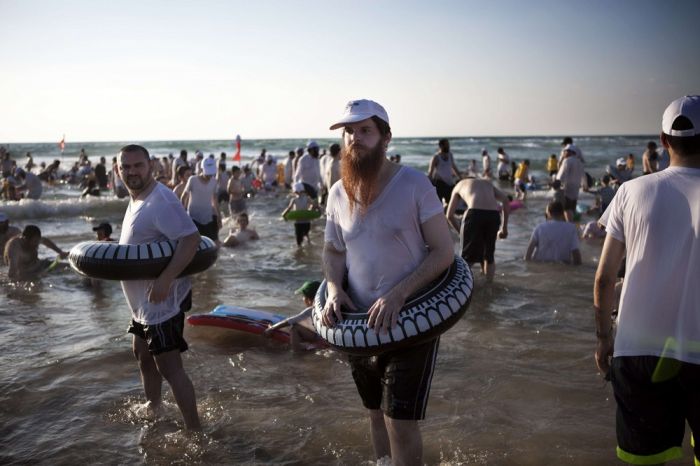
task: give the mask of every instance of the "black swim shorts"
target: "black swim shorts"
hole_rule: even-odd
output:
[[[577,201],[576,199],[571,199],[565,196],[564,209],[566,211],[576,211]]]
[[[444,181],[440,179],[436,179],[434,183],[437,191],[438,198],[446,203],[449,203],[452,193],[454,186],[453,184],[449,184]]]
[[[296,222],[294,225],[297,245],[302,245],[304,237],[308,237],[310,230],[311,226],[311,222]]]
[[[183,336],[184,326],[184,314],[192,307],[191,290],[180,304],[180,312],[172,318],[158,324],[152,325],[142,324],[132,319],[132,320],[126,332],[137,336],[143,339],[147,342],[150,354],[156,355],[174,350],[178,350],[182,353],[188,349],[188,345]]]
[[[218,223],[218,216],[212,216],[212,221],[206,224],[201,224],[193,220],[194,223],[198,230],[200,235],[208,237],[214,241],[218,241],[218,234],[219,230]]]
[[[352,371],[352,375],[365,408],[375,410],[380,408],[387,417],[400,420],[421,420],[425,418],[425,413],[439,345],[439,337],[426,343],[385,353],[378,356],[349,356],[349,361]]]
[[[665,462],[682,457],[682,444],[686,419],[694,434],[700,433],[700,366],[671,359],[652,356],[613,357],[611,371],[611,379],[617,404],[617,455],[621,460],[635,464],[655,464]],[[700,461],[700,443],[696,437],[694,447],[695,465]]]
[[[469,209],[463,217],[460,234],[460,246],[462,257],[470,264],[486,262],[490,264],[494,263],[495,246],[497,235],[501,222],[500,212],[493,210]]]

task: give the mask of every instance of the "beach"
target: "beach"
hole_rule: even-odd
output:
[[[82,277],[69,270],[57,271],[30,285],[9,284],[5,267],[0,268],[0,362],[0,437],[5,448],[0,453],[2,464],[304,464],[373,464],[368,424],[343,354],[328,349],[294,355],[284,345],[240,332],[203,327],[186,327],[185,335],[191,347],[183,356],[186,369],[194,384],[203,428],[201,434],[185,435],[177,408],[167,388],[165,416],[155,421],[145,419],[139,407],[145,400],[126,329],[130,317],[119,282],[104,282],[98,287],[87,287]],[[489,285],[474,268],[476,279],[471,305],[462,320],[442,336],[426,419],[421,424],[426,464],[542,465],[547,464],[615,464],[615,403],[610,385],[598,375],[593,358],[595,342],[591,287],[602,243],[582,241],[583,265],[527,263],[522,260],[533,227],[544,220],[545,191],[532,191],[523,208],[511,213],[508,239],[497,241],[495,282]],[[235,249],[223,249],[215,266],[193,278],[193,314],[207,312],[222,303],[292,315],[304,308],[295,291],[305,280],[322,279],[323,218],[313,223],[310,246],[295,247],[293,226],[279,218],[288,201],[287,193],[261,193],[247,202],[251,225],[262,238]],[[34,224],[63,249],[93,237],[91,227],[106,220],[114,226],[117,239],[127,202],[106,193],[99,198],[81,199],[77,187],[60,185],[47,188],[39,201],[0,202],[0,208],[16,227]],[[514,137],[510,138],[450,138],[457,165],[464,171],[472,158],[480,169],[480,149],[488,147],[495,168],[496,147],[503,146],[514,161],[530,158],[534,177],[545,182],[544,162],[551,153],[559,153],[561,137]],[[597,179],[616,158],[635,153],[638,176],[641,172],[641,154],[647,142],[657,136],[574,137],[586,160],[586,170]],[[21,166],[26,152],[32,152],[35,163],[60,159],[67,169],[83,146],[94,164],[103,155],[110,161],[123,143],[71,143],[62,155],[55,144],[12,144],[7,146]],[[401,154],[403,163],[425,172],[438,140],[434,138],[396,138],[389,148],[389,154]],[[206,154],[226,151],[231,168],[232,141],[141,141],[157,157],[200,149]],[[264,148],[281,162],[289,152],[307,140],[244,140],[244,162],[248,162]],[[234,222],[227,221],[219,237],[223,239]],[[581,203],[593,204],[593,196],[582,193]],[[53,257],[54,253],[41,247],[40,257]],[[318,140],[323,148],[336,141]],[[689,442],[684,442],[686,459],[690,453]]]

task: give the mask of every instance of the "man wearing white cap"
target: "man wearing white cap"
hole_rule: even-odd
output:
[[[656,464],[671,461],[682,456],[682,445],[686,420],[695,436],[694,450],[695,464],[700,464],[700,366],[700,204],[700,96],[686,96],[672,102],[663,114],[661,141],[670,154],[670,168],[622,184],[600,222],[605,225],[607,234],[595,279],[594,296],[597,343],[595,355],[598,369],[611,378],[617,404],[617,454],[620,459],[635,464]],[[611,315],[613,310],[616,275],[626,255],[626,273],[618,310],[617,331],[613,332]]]
[[[560,180],[563,188],[565,199],[565,217],[568,222],[573,222],[578,198],[581,181],[584,175],[584,169],[583,164],[576,155],[576,151],[570,144],[564,147],[564,157],[560,164],[556,179]]]
[[[321,186],[321,174],[319,160],[319,147],[316,141],[310,140],[307,145],[307,153],[300,157],[296,165],[294,176],[294,182],[299,182],[303,183],[307,194],[313,199],[318,198],[318,191]]]
[[[453,259],[453,244],[440,200],[428,178],[417,170],[393,163],[386,159],[386,153],[391,137],[388,115],[382,106],[370,100],[356,100],[348,103],[343,117],[329,129],[343,128],[344,147],[341,159],[341,179],[331,187],[328,197],[323,265],[328,287],[328,295],[323,317],[325,324],[331,326],[342,319],[341,305],[351,309],[368,309],[368,326],[378,333],[386,332],[396,324],[397,316],[407,297],[419,290],[448,268]],[[439,342],[437,338],[426,343],[372,357],[349,356],[349,360],[355,384],[369,415],[371,436],[376,458],[390,456],[394,464],[422,464],[422,442],[418,421],[424,418]],[[347,272],[347,291],[342,285]]]
[[[192,218],[200,234],[208,237],[218,243],[219,242],[218,233],[222,225],[222,221],[219,206],[217,191],[217,181],[215,178],[217,171],[217,164],[215,158],[209,157],[202,161],[202,174],[196,176],[192,176],[188,179],[181,196],[181,200],[191,218]]]

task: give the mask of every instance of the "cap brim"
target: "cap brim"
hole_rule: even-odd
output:
[[[330,130],[338,129],[350,123],[355,123],[366,120],[376,115],[372,113],[361,113],[359,114],[354,114],[346,116],[338,122],[330,126]]]

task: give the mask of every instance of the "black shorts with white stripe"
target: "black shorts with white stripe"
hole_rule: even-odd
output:
[[[400,420],[424,420],[439,344],[439,337],[425,343],[385,353],[378,356],[349,356],[349,361],[352,371],[352,375],[365,408],[370,409],[381,409],[386,416]]]

